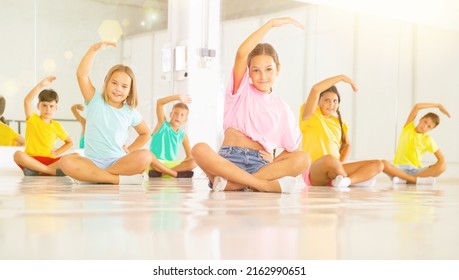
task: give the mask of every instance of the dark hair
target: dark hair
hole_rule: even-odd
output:
[[[2,96],[0,96],[0,116],[3,115],[3,114],[5,110],[6,105],[6,101],[4,97]]]
[[[176,103],[173,107],[174,110],[176,108],[185,109],[189,111],[189,109],[187,105],[185,103],[179,102],[180,103]]]
[[[255,56],[262,55],[267,55],[272,57],[275,63],[277,68],[278,68],[280,64],[279,60],[278,55],[273,46],[267,43],[260,43],[250,52],[247,58],[247,62],[248,66],[250,66],[252,58]]]
[[[59,97],[57,93],[57,92],[52,89],[45,89],[40,92],[38,98],[40,103],[41,102],[47,102],[56,101],[57,104],[59,100]]]
[[[346,143],[346,139],[343,127],[343,123],[340,111],[338,106],[337,110],[336,110],[338,117],[339,122],[341,130],[341,142],[340,151],[341,151]],[[333,86],[320,93],[319,97],[319,101],[325,93],[331,92],[336,94],[338,99],[338,103],[342,102],[341,101],[340,95],[336,87],[336,86],[333,85]]]
[[[422,119],[426,118],[430,118],[435,125],[435,127],[439,125],[440,121],[440,119],[438,115],[434,113],[430,112],[428,113],[421,118]]]

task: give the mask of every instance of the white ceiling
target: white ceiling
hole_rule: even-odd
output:
[[[402,20],[419,24],[427,25],[449,29],[459,30],[459,0],[296,0],[297,2],[327,6],[345,10],[391,18]]]

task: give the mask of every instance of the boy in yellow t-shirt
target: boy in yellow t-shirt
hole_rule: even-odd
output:
[[[57,105],[59,98],[56,92],[51,89],[40,90],[52,83],[57,77],[50,76],[39,82],[28,94],[24,100],[24,107],[26,119],[26,142],[25,151],[16,151],[14,155],[14,160],[23,171],[25,176],[49,175],[66,176],[59,168],[59,156],[70,148],[73,144],[72,140],[68,135],[59,122],[52,120],[53,116],[57,110]],[[39,92],[38,98],[39,100],[37,107],[40,112],[40,116],[33,112],[32,101]],[[58,138],[65,142],[62,146],[54,150],[55,144]]]
[[[414,122],[419,110],[429,108],[438,108],[441,112],[450,117],[449,113],[441,104],[427,103],[418,103],[413,108],[409,115],[400,135],[394,159],[395,166],[385,160],[383,161],[384,165],[384,172],[391,177],[394,183],[431,184],[435,184],[435,178],[442,174],[446,169],[445,159],[433,138],[426,133],[438,126],[440,119],[435,113],[428,113],[421,118],[415,127]],[[426,152],[433,153],[437,159],[436,163],[427,167],[423,167],[422,158]]]
[[[24,138],[10,127],[2,122],[0,122],[0,146],[21,146],[25,144],[25,142]]]
[[[19,134],[10,127],[8,126],[4,117],[3,118],[3,114],[5,110],[6,105],[6,101],[4,97],[0,95],[0,146],[21,146],[25,144],[25,139]]]

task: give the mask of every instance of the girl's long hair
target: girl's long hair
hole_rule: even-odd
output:
[[[341,130],[341,140],[340,153],[344,147],[347,143],[346,144],[346,139],[343,127],[343,123],[340,111],[338,105],[337,112],[338,118]],[[336,86],[333,85],[333,86],[320,93],[319,99],[322,98],[323,95],[328,92],[336,93],[338,100],[339,105],[341,101],[340,95],[336,87]]]

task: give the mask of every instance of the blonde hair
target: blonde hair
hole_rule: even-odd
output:
[[[130,107],[133,108],[137,107],[138,103],[137,84],[135,76],[132,70],[129,66],[128,66],[120,64],[113,66],[108,72],[104,80],[102,91],[102,94],[106,102],[108,101],[108,97],[106,91],[107,86],[110,79],[113,74],[118,71],[126,73],[131,79],[130,91],[129,92],[128,96],[124,102]]]

